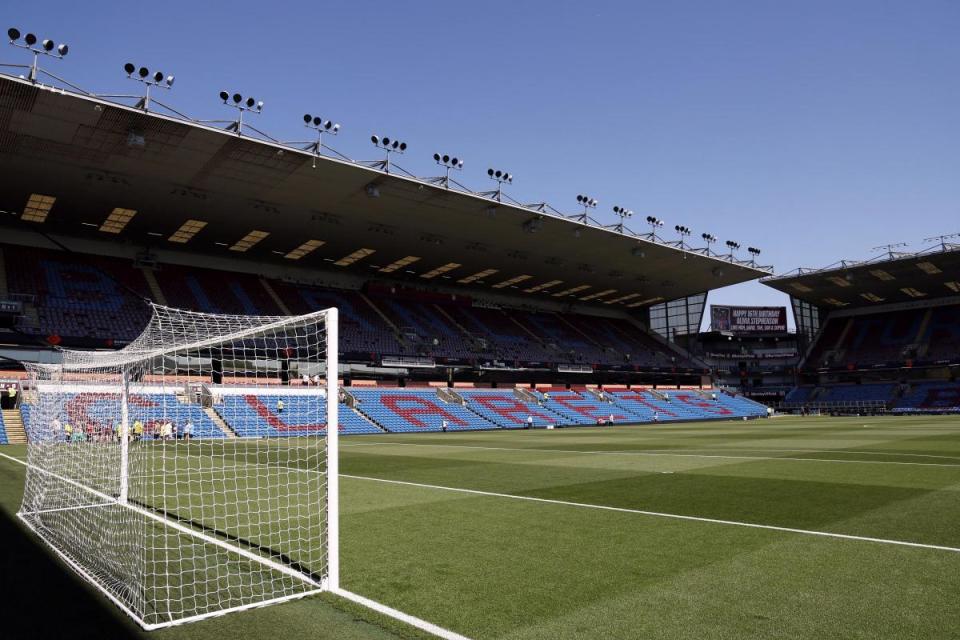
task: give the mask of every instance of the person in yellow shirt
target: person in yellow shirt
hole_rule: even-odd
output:
[[[133,429],[133,440],[138,441],[142,439],[144,430],[144,426],[142,421],[138,419],[134,422]]]
[[[282,414],[284,409],[284,403],[282,399],[278,399],[277,404],[277,412],[278,414]]]
[[[65,422],[63,425],[64,435],[65,433],[65,438],[67,442],[72,442],[73,428],[69,422]]]

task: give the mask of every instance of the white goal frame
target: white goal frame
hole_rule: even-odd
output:
[[[119,414],[111,430],[111,436],[78,445],[87,448],[88,454],[77,448],[66,454],[82,461],[84,456],[100,456],[108,473],[114,463],[118,465],[116,476],[110,475],[109,490],[104,490],[102,477],[85,478],[83,464],[64,468],[57,465],[71,445],[69,440],[37,437],[28,440],[28,467],[23,502],[17,516],[62,560],[146,630],[153,630],[224,615],[229,613],[302,598],[324,591],[340,593],[339,413],[338,309],[332,308],[298,316],[220,316],[183,311],[154,304],[151,323],[141,336],[126,348],[112,352],[63,351],[64,363],[59,365],[26,365],[31,374],[30,394],[37,398],[57,387],[75,392],[79,389],[92,389],[103,395],[102,386],[65,385],[65,372],[102,371],[110,367],[112,384],[108,393],[119,394]],[[260,442],[316,438],[324,438],[324,451],[307,460],[323,461],[325,469],[295,469],[299,473],[309,472],[317,478],[317,492],[326,504],[314,505],[324,520],[314,529],[323,532],[320,540],[307,540],[305,544],[321,544],[324,558],[323,572],[319,576],[297,562],[277,562],[267,543],[250,542],[238,536],[232,539],[216,529],[211,534],[204,526],[165,511],[148,508],[131,497],[131,450],[135,424],[129,404],[134,386],[142,383],[132,380],[129,372],[134,364],[172,358],[171,354],[196,353],[216,345],[254,343],[291,325],[322,327],[322,363],[318,347],[314,371],[323,365],[325,387],[314,382],[317,395],[324,395],[326,433],[286,438],[262,438]],[[283,585],[302,580],[302,586],[274,597],[261,597],[247,584],[246,602],[215,608],[205,605],[207,609],[192,615],[169,615],[169,619],[158,620],[154,609],[149,620],[139,598],[128,596],[138,586],[104,578],[100,560],[90,557],[91,549],[79,545],[79,549],[66,549],[62,532],[52,535],[52,529],[43,522],[45,517],[105,508],[115,513],[130,513],[170,531],[175,541],[180,535],[195,541],[201,555],[206,545],[236,559],[230,566],[254,566],[266,573],[272,571],[289,578]],[[183,344],[164,344],[158,340],[164,319],[182,316],[199,325],[208,319],[211,327],[235,327],[228,332]],[[37,416],[35,424],[28,424],[28,435],[48,429],[48,421],[60,428],[61,413]],[[88,496],[89,501],[64,504],[62,496],[51,498],[51,494],[63,493],[66,488]],[[110,548],[111,540],[101,533],[104,555],[122,554],[122,544],[130,544],[130,540],[121,540],[121,550]],[[174,442],[173,447],[206,447],[214,445],[195,439],[198,444]],[[260,446],[254,439],[239,438],[233,441],[238,446]],[[255,456],[252,466],[269,466],[270,458],[264,464]],[[207,599],[217,586],[199,596]],[[106,454],[94,453],[96,447],[102,447]],[[169,456],[184,455],[174,448]],[[250,455],[241,447],[237,456]],[[202,501],[203,491],[192,494]],[[140,585],[144,599],[148,588]],[[215,585],[225,579],[210,579]],[[280,451],[296,450],[294,445]],[[264,388],[251,386],[257,393]],[[281,446],[270,442],[262,446]],[[172,553],[187,553],[176,549]]]

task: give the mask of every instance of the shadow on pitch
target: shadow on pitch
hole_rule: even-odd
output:
[[[72,570],[53,556],[51,552],[6,512],[0,509],[0,608],[5,614],[2,636],[11,640],[53,638],[86,639],[140,638],[139,628],[88,587]]]

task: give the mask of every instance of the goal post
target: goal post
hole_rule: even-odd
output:
[[[123,350],[107,352],[64,350],[62,364],[27,364],[30,380],[22,405],[28,437],[27,474],[19,517],[79,574],[92,583],[145,629],[155,629],[288,600],[339,587],[338,410],[337,309],[296,316],[247,316],[207,314],[154,305],[152,319],[142,334]]]

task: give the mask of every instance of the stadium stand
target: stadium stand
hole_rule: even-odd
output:
[[[924,359],[936,361],[957,359],[960,355],[960,305],[935,307],[931,314],[921,341],[927,345]]]
[[[942,382],[921,382],[913,384],[895,404],[895,410],[906,411],[960,412],[960,382]]]
[[[7,435],[6,428],[2,414],[0,414],[0,444],[8,444],[8,439]]]
[[[316,395],[270,394],[225,395],[222,404],[213,405],[217,413],[239,437],[272,437],[322,434],[326,432],[326,401]],[[344,403],[339,403],[340,434],[359,434],[382,433],[381,429],[359,415]],[[283,401],[283,412],[278,412],[278,401]],[[322,419],[319,424],[313,419],[319,413]]]
[[[847,384],[833,385],[824,387],[817,397],[818,400],[828,402],[887,401],[891,399],[896,386],[892,383],[873,383],[871,384]]]
[[[806,368],[849,367],[862,367],[887,363],[950,360],[960,357],[960,305],[949,305],[939,307],[870,314],[829,319],[805,362]]]
[[[130,395],[130,422],[141,421],[144,426],[144,439],[151,439],[163,420],[168,419],[181,430],[189,421],[194,425],[193,436],[200,438],[222,438],[226,436],[199,405],[181,402],[173,393],[135,393]],[[62,420],[69,423],[75,428],[79,427],[98,434],[109,428],[115,429],[115,425],[103,423],[97,416],[97,404],[107,403],[111,406],[103,411],[104,415],[116,416],[116,396],[97,392],[80,392],[65,396],[65,415]],[[30,439],[42,440],[48,434],[49,425],[36,424],[33,405],[24,401],[20,408],[26,430]]]
[[[609,401],[604,394],[605,401],[584,392],[580,393],[562,388],[540,389],[534,392],[540,400],[544,407],[561,416],[565,424],[596,424],[600,421],[607,422],[611,420],[615,423],[624,423],[637,422],[641,420],[639,416]]]
[[[356,388],[349,391],[359,402],[356,409],[387,431],[401,432],[441,431],[443,421],[447,420],[447,429],[451,431],[468,430],[495,429],[497,425],[459,404],[447,403],[439,399],[435,390],[383,389],[362,389]]]
[[[340,402],[340,432],[346,435],[404,432],[441,431],[445,419],[448,431],[526,428],[531,417],[533,427],[608,424],[612,414],[614,424],[652,422],[655,411],[660,421],[725,419],[766,415],[766,407],[743,397],[720,393],[715,400],[695,391],[616,390],[607,392],[558,388],[531,390],[464,389],[453,391],[448,396],[462,398],[463,404],[442,399],[436,389],[374,388],[349,388],[349,393],[357,401],[354,408]],[[326,426],[311,419],[319,409],[322,417],[326,406],[316,395],[261,390],[224,393],[212,406],[217,416],[241,439],[324,433]],[[228,435],[200,405],[187,402],[173,393],[159,393],[148,390],[131,395],[130,420],[144,423],[144,439],[152,439],[163,420],[168,419],[181,431],[188,421],[194,425],[194,438],[222,438]],[[67,395],[63,421],[97,435],[118,425],[100,422],[98,404],[116,402],[114,397],[101,392],[84,392]],[[25,401],[20,408],[29,438],[42,439],[46,425],[35,424],[34,406]],[[928,394],[934,406],[939,401],[959,392],[955,386],[952,390],[931,389]],[[1,444],[7,441],[0,422]],[[107,408],[102,415],[115,415],[113,408]],[[277,410],[279,400],[283,400],[283,412]]]
[[[211,313],[266,315],[301,314],[336,305],[341,314],[341,352],[371,363],[386,355],[423,356],[474,363],[495,360],[513,364],[526,363],[600,365],[628,367],[701,368],[625,320],[569,314],[496,309],[464,303],[443,303],[413,292],[386,295],[378,290],[368,295],[355,290],[333,289],[260,278],[254,275],[164,264],[150,270],[149,279],[142,269],[125,260],[42,249],[3,246],[12,297],[26,300],[35,314],[25,313],[16,327],[25,334],[51,339],[58,344],[97,342],[96,347],[131,341],[141,331],[150,316],[142,300],[151,299],[170,306]]]
[[[170,306],[209,313],[244,315],[285,315],[255,276],[239,273],[232,273],[207,269],[190,268],[173,265],[164,265],[155,272],[156,279]]]
[[[3,246],[10,297],[23,299],[36,310],[36,317],[25,315],[18,328],[26,334],[52,338],[57,343],[62,340],[95,338],[104,341],[128,341],[139,335],[149,318],[149,312],[142,300],[148,297],[148,287],[141,271],[131,267],[129,262],[96,256],[82,256],[40,249]]]
[[[785,402],[792,403],[803,403],[811,399],[811,397],[816,388],[813,386],[807,385],[805,386],[798,386],[789,391],[785,397]]]
[[[459,395],[463,397],[468,408],[492,423],[506,429],[527,427],[528,423],[535,427],[563,424],[564,420],[561,416],[535,402],[521,400],[514,391],[490,390],[458,390]],[[534,419],[530,423],[529,418]]]
[[[658,421],[727,419],[745,417],[759,417],[767,414],[766,406],[742,396],[734,396],[721,392],[711,392],[707,394],[691,390],[681,390],[659,391],[637,389],[639,390],[615,390],[609,392],[615,403],[630,412],[638,416],[645,422],[653,421],[656,412]]]

